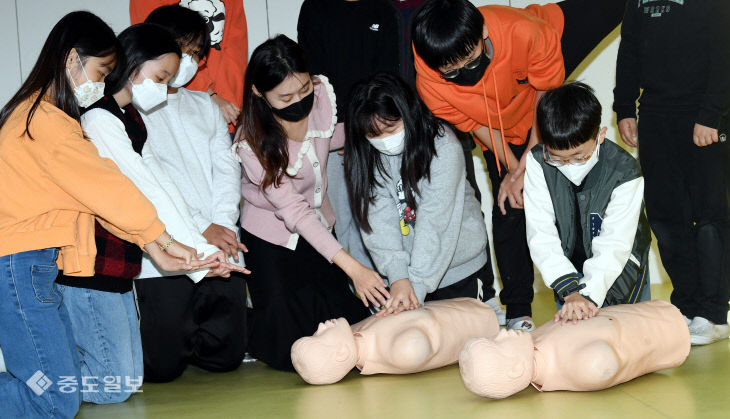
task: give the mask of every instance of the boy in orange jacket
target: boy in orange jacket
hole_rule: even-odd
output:
[[[523,9],[491,5],[477,8],[467,0],[427,0],[414,17],[412,31],[419,94],[435,115],[453,124],[461,131],[471,131],[484,151],[494,199],[493,222],[493,237],[497,262],[504,287],[500,294],[500,301],[507,306],[507,326],[511,329],[532,330],[531,308],[534,274],[526,239],[522,192],[526,152],[538,142],[538,132],[533,130],[535,105],[544,91],[559,86],[600,41],[620,23],[625,3],[621,0],[590,2],[583,0],[566,0],[557,4],[531,5]]]

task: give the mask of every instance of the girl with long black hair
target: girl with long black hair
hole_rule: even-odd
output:
[[[3,415],[10,417],[72,417],[77,413],[81,400],[82,381],[79,358],[67,310],[63,305],[55,280],[59,269],[72,276],[93,276],[96,251],[94,243],[94,219],[99,220],[116,235],[143,247],[164,270],[194,269],[202,265],[194,251],[175,241],[166,231],[153,206],[115,166],[102,158],[83,132],[79,122],[81,108],[89,106],[103,96],[105,79],[123,59],[120,45],[111,27],[89,12],[73,12],[61,19],[52,29],[31,72],[18,91],[0,111],[0,179],[0,292],[0,341],[7,370],[0,373],[0,403]]]
[[[382,280],[377,273],[363,266],[347,253],[331,232],[335,219],[327,194],[326,164],[329,150],[341,147],[345,137],[341,125],[336,125],[336,105],[333,90],[325,76],[310,76],[308,62],[301,47],[286,36],[280,35],[263,43],[253,53],[247,69],[244,91],[244,109],[236,140],[237,151],[243,166],[242,194],[246,201],[241,214],[243,241],[248,247],[247,263],[252,273],[248,284],[253,305],[249,352],[272,367],[291,370],[290,347],[297,338],[314,333],[319,322],[343,316],[350,322],[357,322],[369,314],[366,308],[359,304],[348,288],[347,275],[351,278],[364,306],[384,304],[389,295]]]
[[[372,256],[378,271],[389,280],[391,296],[381,314],[386,315],[416,308],[428,300],[462,297],[478,298],[497,308],[485,224],[474,191],[466,180],[462,148],[453,131],[437,120],[407,83],[397,76],[389,73],[379,73],[355,86],[352,91],[347,118],[347,141],[345,145],[345,171],[353,214],[361,229],[365,245]]]

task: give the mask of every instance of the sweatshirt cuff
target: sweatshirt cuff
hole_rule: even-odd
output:
[[[636,113],[636,109],[635,105],[614,105],[614,110],[617,116],[617,121],[621,121],[622,119],[629,118],[635,118],[637,117]]]
[[[420,304],[423,305],[427,294],[428,294],[428,291],[425,285],[421,283],[414,283],[412,282],[411,284],[414,290],[416,296]]]
[[[589,275],[585,275],[580,281],[582,288],[581,295],[592,302],[599,308],[602,306],[605,301],[606,296],[609,289],[612,284],[606,286],[603,281],[598,280],[601,278],[593,278]]]
[[[578,273],[571,273],[560,277],[550,284],[550,288],[552,288],[560,301],[561,305],[564,301],[564,298],[569,295],[584,288],[585,288],[585,284],[579,284],[579,277]]]
[[[143,250],[145,245],[154,241],[165,231],[165,226],[159,219],[155,219],[151,226],[139,234],[139,238],[142,240],[138,244]]]
[[[720,125],[721,115],[718,113],[711,110],[705,108],[701,108],[696,118],[696,123],[700,124],[713,129],[717,129]]]
[[[201,269],[196,271],[190,272],[186,274],[194,283],[198,283],[199,282],[208,274],[210,270],[209,268],[204,268],[206,269]]]
[[[334,237],[330,235],[332,239],[330,243],[318,246],[312,246],[317,250],[326,258],[329,263],[333,263],[333,258],[343,247]]]

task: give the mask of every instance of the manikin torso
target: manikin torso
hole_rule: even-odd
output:
[[[651,302],[628,305],[610,306],[602,309],[596,317],[573,324],[569,323],[563,325],[551,321],[537,328],[532,334],[535,349],[534,368],[532,383],[540,391],[566,390],[577,391],[587,391],[603,389],[625,382],[644,374],[681,365],[689,353],[690,347],[689,332],[683,317],[677,308],[666,302],[656,300]]]
[[[357,368],[365,375],[382,373],[393,374],[415,373],[441,367],[455,363],[465,342],[471,338],[495,336],[499,330],[498,322],[494,311],[484,303],[472,298],[459,298],[449,300],[429,301],[420,309],[408,311],[382,318],[372,316],[352,326],[358,351]]]

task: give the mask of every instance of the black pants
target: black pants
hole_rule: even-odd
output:
[[[500,176],[494,156],[491,151],[485,150],[484,155],[491,184],[494,205],[492,213],[493,233],[493,243],[499,272],[503,287],[500,293],[500,302],[506,306],[506,315],[508,319],[524,316],[531,316],[531,305],[534,295],[533,285],[534,279],[533,265],[526,239],[526,225],[524,209],[515,209],[510,206],[508,201],[505,202],[506,215],[502,214],[497,202],[500,186],[507,173],[505,169]],[[512,151],[519,160],[526,148],[527,144],[519,145],[508,144]]]
[[[250,341],[249,352],[255,357],[276,369],[293,371],[290,355],[290,348],[297,339],[314,334],[319,323],[331,319],[343,317],[351,324],[359,322],[371,313],[349,289],[349,279],[339,267],[330,263],[313,248],[303,237],[299,237],[296,249],[292,250],[267,242],[243,229],[242,238],[249,250],[246,256],[247,266],[252,272],[247,281],[253,306],[250,316]]]
[[[717,324],[727,324],[730,272],[730,143],[715,143],[706,147],[697,147],[692,140],[694,121],[693,114],[677,115],[662,115],[641,111],[638,129],[640,162],[645,180],[645,201],[648,220],[657,238],[661,259],[674,287],[670,300],[686,317],[702,316]]]
[[[205,278],[196,285],[187,276],[176,276],[135,280],[135,286],[137,291],[143,352],[145,381],[156,382],[168,382],[178,378],[189,364],[214,372],[222,372],[234,370],[240,365],[245,354],[247,344],[246,321],[246,287],[243,275],[234,273],[230,278]]]
[[[495,290],[493,286],[494,278],[492,271],[491,262],[488,261],[482,268],[462,280],[443,288],[439,288],[433,292],[426,295],[425,301],[440,300],[468,297],[477,299],[483,302],[495,297]]]

